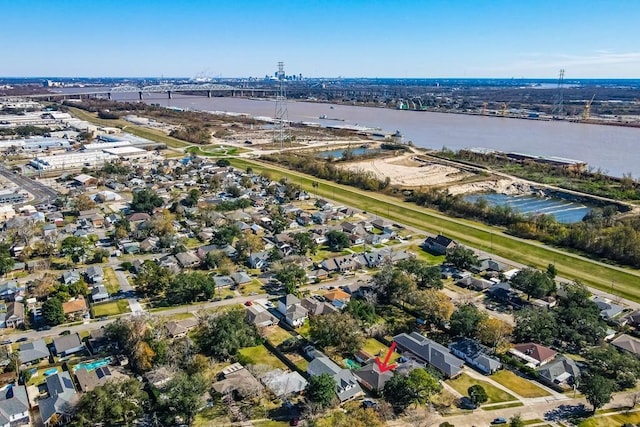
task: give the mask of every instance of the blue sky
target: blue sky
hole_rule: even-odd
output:
[[[122,0],[0,0],[0,76],[161,76],[260,77],[273,72],[278,61],[284,61],[286,72],[312,77],[477,77],[556,78],[561,67],[566,70],[565,78],[640,78],[640,1],[630,0],[597,1],[585,0],[526,1],[400,0],[251,1],[195,0],[172,1]]]

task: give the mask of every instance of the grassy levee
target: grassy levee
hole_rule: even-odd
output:
[[[612,291],[621,297],[640,302],[640,271],[607,264],[545,245],[540,242],[522,239],[505,234],[502,229],[463,219],[452,218],[433,210],[417,206],[380,193],[366,191],[320,179],[273,165],[246,159],[234,158],[229,160],[233,166],[243,169],[250,167],[257,173],[264,171],[268,172],[272,178],[277,179],[284,177],[300,185],[310,192],[387,218],[400,223],[433,233],[442,233],[462,243],[526,265],[544,269],[551,263],[555,265],[560,276],[572,280],[577,280],[588,286],[608,292]],[[318,183],[318,188],[313,188],[313,182]]]
[[[113,127],[117,127],[134,135],[157,142],[166,144],[167,147],[178,148],[188,147],[189,143],[170,136],[161,131],[134,125],[124,120],[120,119],[107,120],[98,118],[96,113],[91,113],[75,107],[68,107],[71,114],[80,119],[100,126]]]

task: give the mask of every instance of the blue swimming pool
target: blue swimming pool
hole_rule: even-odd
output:
[[[45,371],[43,372],[44,376],[47,376],[56,374],[58,371],[58,369],[56,368],[52,368]]]
[[[80,369],[84,368],[88,371],[91,371],[107,365],[111,363],[112,359],[111,357],[106,357],[106,358],[98,360],[91,362],[84,362],[80,363],[74,367],[74,372]]]

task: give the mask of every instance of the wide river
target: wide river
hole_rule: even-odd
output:
[[[381,129],[387,132],[401,131],[405,141],[412,141],[416,146],[435,149],[446,147],[453,150],[478,147],[537,155],[554,156],[584,161],[592,168],[598,168],[609,175],[620,176],[624,173],[631,173],[634,178],[640,178],[640,129],[613,126],[591,125],[558,121],[543,121],[457,114],[408,111],[306,102],[296,102],[289,100],[288,105],[288,120],[336,124],[357,125]],[[147,94],[144,102],[195,110],[247,113],[251,115],[273,117],[275,110],[275,102],[268,100],[259,100],[240,98],[208,98],[174,94],[173,99],[168,99],[166,94]],[[117,99],[137,100],[137,94],[117,94]],[[319,119],[321,115],[345,121],[325,120]]]

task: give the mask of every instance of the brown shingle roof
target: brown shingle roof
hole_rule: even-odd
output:
[[[87,311],[88,309],[85,299],[81,296],[78,296],[75,300],[63,303],[63,309],[65,314],[69,314],[79,312]]]

